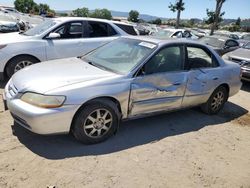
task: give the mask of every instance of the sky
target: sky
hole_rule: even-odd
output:
[[[49,5],[52,9],[57,10],[73,10],[78,8],[85,7],[89,8],[90,10],[98,8],[106,8],[110,10],[114,10],[119,11],[128,12],[131,10],[136,10],[143,14],[148,14],[154,16],[162,17],[167,18],[176,18],[176,13],[171,12],[168,7],[171,2],[175,2],[175,0],[33,0],[37,3],[45,3]],[[199,18],[201,19],[206,18],[206,8],[215,10],[216,0],[183,0],[185,3],[185,11],[182,12],[181,17],[184,18]],[[227,0],[224,4],[222,9],[225,13],[224,18],[229,18],[236,19],[239,17],[243,19],[250,18],[250,0]],[[14,0],[0,0],[0,4],[13,6]]]

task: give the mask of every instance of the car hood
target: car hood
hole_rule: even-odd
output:
[[[250,61],[250,49],[249,49],[240,48],[236,50],[229,53],[228,56],[231,58],[241,59],[243,60]]]
[[[12,43],[19,42],[32,38],[32,36],[27,36],[17,33],[19,32],[16,32],[12,33],[5,33],[0,35],[0,44],[8,44]]]
[[[66,59],[60,59],[41,63],[27,67],[15,73],[11,79],[12,84],[14,85],[19,92],[23,92],[30,91],[40,93],[45,93],[54,89],[60,88],[61,87],[92,80],[102,80],[105,78],[109,78],[118,76],[120,75],[107,71],[103,70],[99,68],[89,64],[78,58],[68,58]]]

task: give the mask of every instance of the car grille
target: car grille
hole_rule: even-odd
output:
[[[11,96],[11,97],[15,97],[18,93],[18,91],[16,87],[15,87],[13,83],[10,83],[8,87],[8,91]]]

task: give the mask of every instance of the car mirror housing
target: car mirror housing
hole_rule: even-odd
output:
[[[60,34],[56,33],[51,33],[48,35],[49,36],[45,38],[49,39],[53,39],[60,38],[62,36]]]

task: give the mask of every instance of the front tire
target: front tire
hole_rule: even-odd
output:
[[[113,135],[117,129],[119,124],[118,111],[116,104],[114,102],[107,100],[96,100],[91,102],[84,107],[77,113],[72,125],[72,132],[75,138],[79,141],[85,144],[95,144],[103,141],[107,139]]]
[[[19,56],[12,59],[11,59],[6,68],[6,73],[9,78],[16,72],[26,67],[39,62],[39,60],[31,56],[23,55],[24,56]]]
[[[206,113],[207,114],[211,115],[216,114],[224,107],[224,105],[228,99],[228,92],[226,88],[222,86],[219,86],[212,94],[206,103],[201,106],[202,111]]]

